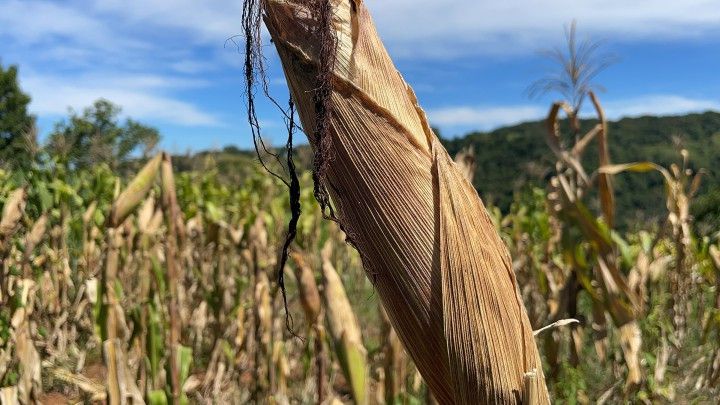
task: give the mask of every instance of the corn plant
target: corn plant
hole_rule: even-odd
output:
[[[245,26],[248,33],[258,32],[261,12],[281,59],[291,93],[304,128],[315,150],[314,163],[315,194],[323,210],[335,216],[360,254],[367,274],[372,278],[391,321],[436,397],[442,402],[511,402],[515,392],[523,392],[523,373],[537,369],[538,402],[548,402],[539,356],[525,310],[516,291],[517,287],[509,256],[475,190],[454,164],[432,130],[412,91],[397,71],[376,32],[367,8],[362,2],[311,1],[304,4],[277,0],[245,3]],[[260,47],[249,42],[246,64],[247,83],[252,86],[253,50]]]

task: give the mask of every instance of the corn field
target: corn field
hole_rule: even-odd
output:
[[[3,403],[129,402],[138,403],[432,403],[432,396],[394,331],[356,254],[334,222],[324,221],[308,186],[302,194],[303,217],[287,273],[289,306],[294,328],[286,328],[282,299],[275,281],[275,263],[287,213],[284,186],[259,169],[249,173],[241,188],[222,183],[216,172],[174,174],[168,154],[154,158],[127,184],[103,166],[90,171],[36,169],[21,176],[0,172],[2,212],[2,347],[0,367]],[[604,296],[592,262],[601,243],[588,236],[575,236],[573,212],[560,201],[554,177],[548,191],[537,189],[519,196],[507,216],[490,207],[494,223],[511,252],[520,290],[535,330],[568,317],[580,321],[537,333],[552,398],[584,403],[632,398],[648,402],[690,399],[709,401],[717,395],[720,373],[718,277],[720,262],[717,235],[693,235],[682,202],[689,202],[691,182],[680,164],[666,171],[669,214],[662,227],[621,236],[593,218],[598,233],[608,231],[621,281],[613,295]],[[612,313],[623,293],[637,300],[636,336],[641,343],[634,350]],[[461,166],[472,164],[472,155],[464,153],[457,161]],[[650,164],[610,168],[651,170]],[[301,179],[309,186],[308,172]]]
[[[165,151],[145,161],[132,176],[114,172],[105,164],[82,170],[52,160],[23,171],[0,171],[0,404],[62,403],[155,404],[226,403],[288,404],[663,403],[715,403],[720,395],[720,233],[699,234],[689,213],[705,170],[693,170],[689,153],[679,147],[676,164],[666,167],[650,162],[613,162],[608,146],[612,141],[601,102],[592,91],[584,92],[596,111],[595,125],[585,129],[579,121],[579,103],[557,102],[550,107],[543,136],[557,159],[544,187],[518,193],[508,213],[484,204],[473,186],[474,150],[468,149],[451,158],[432,129],[412,90],[397,72],[362,1],[347,2],[267,0],[245,2],[246,60],[249,105],[258,68],[260,24],[263,18],[282,62],[290,91],[289,134],[293,136],[295,107],[314,153],[313,168],[295,173],[291,139],[285,156],[291,181],[267,174],[265,164],[245,164],[230,181],[215,170],[212,158],[198,171],[179,171]],[[613,180],[618,176],[658,176],[664,184],[667,213],[658,222],[627,231],[617,228],[616,192]],[[595,153],[600,168],[590,169],[583,160]],[[254,136],[259,136],[259,123],[252,110],[249,114]]]

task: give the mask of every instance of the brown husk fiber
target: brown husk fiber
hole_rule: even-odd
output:
[[[440,404],[521,403],[524,373],[542,369],[532,330],[518,291],[508,251],[499,237],[476,191],[456,166],[430,128],[414,94],[394,66],[376,32],[367,9],[361,0],[332,0],[333,59],[329,115],[328,148],[319,148],[315,129],[318,114],[315,94],[322,50],[329,44],[319,42],[316,11],[320,1],[262,0],[264,18],[280,57],[304,128],[316,153],[321,153],[326,167],[323,178],[339,221],[359,251],[368,276],[372,279],[394,328]],[[549,403],[542,373],[538,371],[538,403]]]

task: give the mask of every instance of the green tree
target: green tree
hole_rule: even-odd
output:
[[[129,118],[122,126],[118,118],[122,109],[108,100],[99,99],[90,107],[85,109],[81,116],[71,110],[69,120],[58,123],[49,138],[47,149],[50,154],[61,162],[75,168],[87,168],[103,162],[108,164],[111,168],[116,169],[127,163],[129,159],[138,153],[144,157],[152,153],[160,139],[159,132],[154,128],[148,127]]]
[[[0,166],[10,167],[25,166],[31,162],[35,143],[34,128],[35,118],[28,113],[28,106],[31,100],[30,96],[23,92],[18,83],[17,66],[9,66],[6,70],[0,63]]]

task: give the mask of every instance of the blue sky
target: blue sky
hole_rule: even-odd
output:
[[[716,0],[501,0],[365,0],[400,71],[415,89],[432,122],[446,136],[460,135],[473,129],[484,130],[545,116],[551,96],[530,100],[525,91],[529,83],[547,73],[551,66],[537,51],[563,44],[563,27],[576,18],[580,37],[604,41],[604,50],[619,59],[596,80],[607,89],[599,95],[611,118],[647,114],[679,114],[692,111],[720,110],[720,7]],[[251,145],[242,94],[242,55],[227,39],[239,33],[242,1],[190,0],[0,0],[0,62],[20,65],[21,86],[34,97],[30,109],[38,116],[41,134],[45,134],[72,108],[80,110],[102,96],[122,106],[126,115],[159,128],[164,137],[162,146],[173,152],[217,148],[230,144],[246,147]],[[266,137],[276,144],[282,143],[283,125],[280,117],[266,102],[258,108]],[[270,88],[279,99],[287,98],[284,81],[272,48],[268,46]]]

